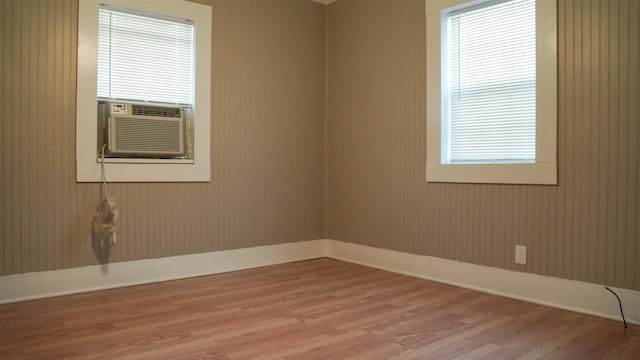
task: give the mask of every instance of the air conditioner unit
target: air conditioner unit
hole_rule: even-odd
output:
[[[156,158],[160,157],[179,158],[189,157],[191,144],[190,124],[192,108],[187,106],[161,105],[113,101],[99,101],[98,106],[98,116],[103,117],[104,135],[104,141],[107,145],[107,155],[111,157],[121,157]]]

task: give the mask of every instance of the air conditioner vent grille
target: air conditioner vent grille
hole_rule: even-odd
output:
[[[181,109],[179,108],[166,107],[145,105],[132,104],[132,114],[135,115],[149,116],[166,117],[181,118]]]
[[[116,143],[117,151],[127,153],[182,154],[181,138],[182,125],[180,121],[153,119],[130,118],[122,117],[115,117],[115,132],[117,135]]]

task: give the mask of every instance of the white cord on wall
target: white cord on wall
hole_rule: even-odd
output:
[[[101,154],[101,178],[103,185],[103,190],[106,201],[110,201],[108,191],[106,179],[105,168],[104,155],[107,144],[102,145]]]

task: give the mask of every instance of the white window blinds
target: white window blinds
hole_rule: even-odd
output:
[[[535,0],[513,0],[509,1],[493,1],[453,12],[448,15],[446,26],[447,61],[445,61],[447,87],[444,96],[445,102],[442,139],[442,162],[451,164],[460,163],[531,163],[536,161],[536,45]]]
[[[99,11],[98,87],[97,92],[99,98],[109,98],[185,104],[193,105],[194,27],[190,21],[171,18],[102,5]]]

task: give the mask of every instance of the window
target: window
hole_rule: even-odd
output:
[[[557,72],[556,67],[556,0],[460,1],[452,0],[447,2],[426,1],[427,25],[427,77],[427,181],[444,182],[557,184],[556,143]]]
[[[105,160],[109,181],[178,181],[210,181],[210,98],[211,36],[211,7],[183,0],[150,1],[128,0],[113,0],[107,1],[85,0],[79,2],[78,33],[78,67],[76,137],[77,180],[81,182],[100,181],[100,161],[97,155],[99,137],[97,114],[98,100],[113,99],[154,103],[187,105],[193,108],[193,154],[187,158],[169,159],[145,159],[117,158]]]
[[[193,105],[193,38],[194,26],[192,21],[178,18],[162,17],[132,10],[101,4],[99,11],[97,97],[107,99],[120,99]]]

